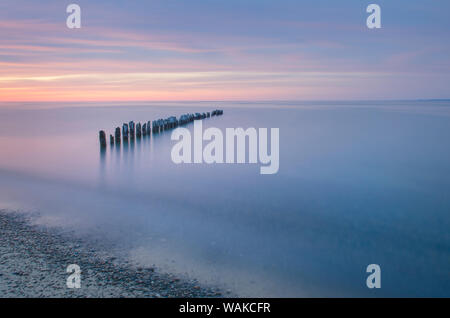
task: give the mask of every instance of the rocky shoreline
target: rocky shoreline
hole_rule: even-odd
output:
[[[118,262],[115,257],[109,256],[107,252],[91,247],[79,239],[73,238],[56,230],[33,225],[22,215],[0,209],[0,298],[19,297],[40,297],[56,298],[75,297],[114,297],[223,297],[221,291],[217,288],[201,286],[196,280],[177,277],[166,273],[160,273],[156,268],[139,268],[125,262]],[[65,271],[69,264],[77,264],[81,269],[81,288],[68,288],[66,283],[70,274]]]

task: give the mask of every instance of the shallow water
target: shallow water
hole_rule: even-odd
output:
[[[450,101],[407,101],[401,102],[321,102],[299,103],[290,102],[240,103],[156,103],[128,105],[76,104],[0,104],[0,207],[39,212],[42,223],[66,227],[81,235],[110,242],[136,262],[195,277],[207,283],[222,285],[244,296],[450,296],[450,180],[450,149],[448,145],[450,134]],[[225,115],[203,120],[203,127],[280,128],[280,169],[276,175],[259,175],[260,164],[190,164],[175,165],[169,158],[173,142],[167,132],[114,148],[108,147],[105,153],[99,152],[98,129],[105,129],[111,135],[115,127],[132,120],[141,122],[189,112],[205,112],[222,107]],[[366,286],[366,266],[372,263],[380,264],[382,272],[382,289],[370,291]]]

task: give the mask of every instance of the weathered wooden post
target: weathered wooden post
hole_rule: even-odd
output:
[[[130,138],[134,139],[135,135],[135,125],[134,121],[130,121],[129,124]]]
[[[153,121],[153,133],[159,133],[160,131],[160,121],[159,119],[155,121]]]
[[[128,124],[124,123],[122,129],[123,141],[126,142],[128,141]]]
[[[121,143],[121,136],[120,127],[117,127],[115,130],[115,137],[116,145]]]
[[[101,148],[105,148],[106,146],[106,135],[104,131],[102,130],[100,131],[99,132],[99,139]]]
[[[142,132],[141,123],[139,123],[141,122],[137,123],[136,128],[136,134],[137,138],[141,138]]]
[[[115,130],[114,135],[110,134],[109,138],[111,146],[115,145],[120,147],[121,141],[128,143],[129,141],[134,142],[135,136],[139,139],[144,136],[151,136],[152,133],[160,133],[166,130],[170,130],[180,126],[185,125],[196,120],[200,120],[214,116],[218,116],[223,114],[223,110],[219,109],[216,109],[211,112],[195,113],[187,113],[182,115],[178,118],[174,116],[171,116],[164,119],[162,118],[141,124],[140,122],[136,124],[132,121],[123,124],[121,133],[121,127],[116,127]],[[106,134],[102,129],[99,133],[100,144],[102,148],[106,147]]]

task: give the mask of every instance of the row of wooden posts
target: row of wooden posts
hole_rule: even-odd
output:
[[[223,110],[217,109],[211,112],[190,114],[190,113],[181,115],[179,119],[173,116],[165,119],[160,119],[152,121],[153,122],[148,121],[142,125],[140,122],[136,124],[132,121],[122,124],[122,133],[120,127],[115,128],[114,136],[110,133],[110,145],[120,144],[122,139],[124,142],[128,142],[129,138],[132,139],[150,136],[152,132],[155,134],[167,130],[175,128],[181,125],[184,125],[195,120],[199,120],[213,116],[218,116],[223,114]],[[106,134],[104,130],[99,130],[99,137],[101,148],[106,148],[107,144]]]

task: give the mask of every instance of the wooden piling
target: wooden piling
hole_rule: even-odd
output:
[[[122,129],[123,140],[124,142],[128,141],[128,124],[124,123]]]
[[[142,135],[145,137],[147,134],[147,125],[145,122],[142,127]]]
[[[137,138],[141,138],[142,133],[142,129],[140,121],[138,124],[137,122],[136,129],[136,134]]]
[[[163,119],[162,118],[141,124],[140,122],[136,124],[132,121],[123,124],[122,129],[122,136],[120,127],[116,127],[114,135],[110,135],[110,145],[120,145],[121,141],[128,143],[130,137],[131,142],[133,142],[135,137],[140,138],[143,136],[151,136],[152,132],[154,134],[173,129],[179,126],[185,125],[194,121],[221,115],[223,114],[223,110],[219,109],[216,109],[210,112],[196,113],[189,113],[181,115],[179,118],[173,116]],[[106,147],[106,134],[102,129],[99,133],[99,139],[102,147]]]
[[[100,131],[99,132],[99,136],[100,146],[103,148],[107,147],[106,146],[106,135],[104,131],[102,130]]]
[[[121,136],[120,127],[116,127],[115,132],[115,140],[116,144],[120,144],[121,142]]]
[[[130,121],[129,124],[130,139],[131,138],[133,138],[134,140],[135,134],[135,125],[134,121]]]

